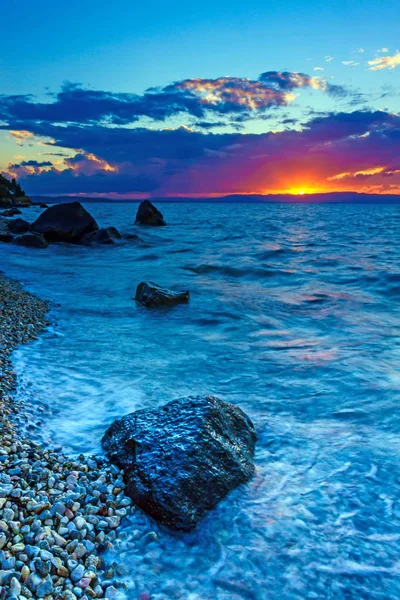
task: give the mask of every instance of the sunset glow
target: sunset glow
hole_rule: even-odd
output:
[[[114,198],[201,197],[212,198],[235,194],[248,195],[290,194],[293,198],[333,192],[400,195],[400,116],[398,104],[400,63],[397,31],[393,38],[382,40],[377,32],[355,42],[353,29],[344,39],[342,26],[339,39],[320,37],[326,23],[319,13],[315,16],[320,28],[311,27],[307,52],[291,38],[284,37],[260,22],[260,40],[252,36],[241,47],[237,41],[241,26],[233,31],[228,43],[219,38],[221,30],[215,29],[215,53],[207,43],[209,23],[199,39],[195,33],[187,39],[176,23],[170,23],[178,48],[161,44],[143,65],[134,63],[124,67],[141,48],[130,54],[117,52],[120,61],[110,63],[109,53],[100,52],[102,68],[96,69],[80,57],[79,69],[74,60],[61,63],[76,65],[77,72],[61,69],[59,75],[49,68],[43,72],[42,87],[36,85],[24,60],[20,67],[24,73],[13,87],[6,77],[0,95],[0,174],[20,179],[27,193],[35,195],[88,195]],[[176,52],[175,62],[168,61],[169,51]],[[265,27],[271,41],[265,46]],[[103,63],[115,77],[107,77]],[[259,25],[253,22],[249,30],[253,32]],[[178,41],[184,36],[186,51]],[[289,24],[280,22],[282,33]]]

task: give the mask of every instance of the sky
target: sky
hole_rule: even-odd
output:
[[[229,194],[310,193],[340,191],[400,194],[400,2],[392,0],[335,0],[329,3],[321,0],[252,1],[224,0],[194,4],[178,0],[138,2],[117,0],[113,3],[87,0],[51,1],[9,0],[0,53],[0,173],[18,178],[29,195],[86,195],[116,198],[139,198],[168,196],[213,197]]]

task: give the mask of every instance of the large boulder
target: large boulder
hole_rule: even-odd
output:
[[[47,248],[48,244],[47,240],[40,234],[29,232],[18,236],[14,238],[14,244],[26,247],[39,248]]]
[[[31,230],[43,235],[49,242],[60,242],[79,243],[81,239],[85,234],[98,230],[98,226],[95,220],[78,201],[54,205],[45,210],[31,226]]]
[[[17,218],[8,222],[8,228],[10,232],[17,235],[25,233],[30,230],[30,223],[21,218]]]
[[[138,506],[158,521],[174,529],[189,531],[195,527],[201,517],[212,508],[233,489],[249,480],[254,472],[253,458],[256,439],[255,429],[249,417],[238,407],[211,396],[193,397],[175,400],[157,409],[140,410],[116,420],[107,430],[102,440],[103,447],[110,460],[123,470],[126,484],[126,492]]]
[[[136,224],[158,226],[162,226],[167,225],[162,214],[149,200],[144,200],[139,206],[136,216]]]
[[[184,291],[178,291],[176,292],[162,287],[152,282],[140,282],[137,287],[135,296],[135,300],[139,303],[147,307],[170,306],[182,303],[186,303],[189,301],[190,293],[188,290]]]
[[[101,228],[97,230],[87,234],[82,237],[80,243],[85,245],[102,244],[114,244],[116,239],[117,240],[121,239],[121,235],[115,227],[110,227],[106,228]]]

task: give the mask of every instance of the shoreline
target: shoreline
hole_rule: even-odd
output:
[[[19,431],[18,422],[24,418],[24,404],[16,404],[13,398],[17,383],[11,360],[13,351],[20,345],[34,341],[48,326],[47,315],[50,304],[25,290],[21,284],[0,273],[0,558],[0,597],[15,600],[35,598],[49,600],[54,598],[68,600],[98,598],[118,599],[124,597],[124,583],[113,580],[117,564],[108,565],[100,555],[113,549],[117,530],[123,518],[134,511],[132,501],[124,495],[122,472],[102,457],[87,457],[69,458],[59,451],[46,448]]]

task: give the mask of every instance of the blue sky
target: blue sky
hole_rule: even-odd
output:
[[[6,20],[10,27],[3,27],[2,38],[0,94],[9,99],[14,95],[32,95],[32,102],[52,103],[65,81],[80,85],[83,89],[125,94],[142,95],[147,89],[189,80],[212,80],[227,77],[256,81],[262,73],[273,71],[304,74],[347,89],[342,95],[323,93],[312,84],[295,90],[288,106],[278,104],[242,120],[241,135],[264,134],[289,128],[299,131],[313,117],[357,110],[397,114],[399,101],[400,68],[373,69],[370,61],[384,57],[396,57],[400,47],[400,3],[390,0],[385,2],[340,0],[330,3],[313,0],[295,0],[281,3],[254,1],[249,3],[220,1],[195,4],[181,1],[136,3],[118,0],[113,3],[71,0],[67,3],[42,1],[33,2],[24,1],[8,3]],[[30,118],[23,122],[9,119],[9,113],[3,113],[3,120],[6,124],[0,134],[0,169],[7,173],[8,165],[35,160],[44,162],[43,144],[48,144],[51,135]],[[112,127],[145,128],[151,131],[168,128],[197,127],[197,116],[184,111],[172,114],[161,122],[145,115],[139,122],[112,124]],[[216,128],[203,131],[203,140],[209,139],[210,133],[235,135],[239,126],[228,121]],[[80,147],[60,146],[57,138],[57,148],[71,158],[77,155],[93,154],[83,140]],[[16,127],[33,133],[28,142],[9,134]],[[72,167],[59,162],[53,168],[63,171]],[[114,165],[109,156],[96,156],[100,160]],[[385,165],[378,160],[378,165],[395,171],[395,164]],[[92,136],[94,124],[85,123],[86,129]],[[115,171],[109,170],[109,175],[121,172],[115,159]],[[18,176],[30,176],[32,172],[18,171]],[[63,127],[72,126],[71,120],[66,118]],[[173,193],[171,186],[166,186],[167,193]],[[128,182],[124,187],[124,193],[128,193]],[[150,170],[145,164],[142,172]],[[159,192],[163,185],[153,188]]]

